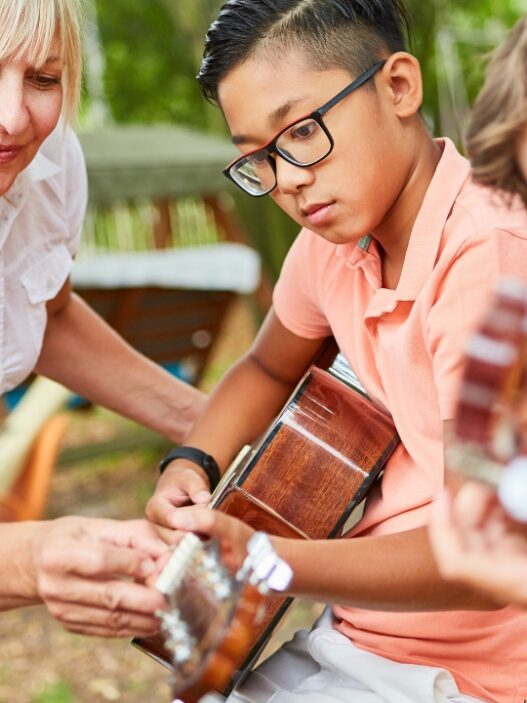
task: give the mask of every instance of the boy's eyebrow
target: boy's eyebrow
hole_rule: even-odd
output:
[[[270,125],[274,127],[278,125],[288,114],[295,105],[305,100],[305,96],[295,99],[289,100],[271,113],[268,118]],[[258,141],[247,135],[234,135],[232,138],[232,142],[237,145],[249,142],[254,142]]]
[[[271,113],[268,119],[271,125],[275,125],[283,120],[294,106],[305,99],[305,96],[289,100],[281,106]]]

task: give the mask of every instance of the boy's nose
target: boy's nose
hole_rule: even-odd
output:
[[[301,167],[291,164],[279,156],[276,160],[276,172],[277,186],[280,192],[287,194],[293,194],[298,192],[303,187],[312,183],[314,179],[314,175],[311,168],[307,167]]]
[[[29,112],[25,100],[25,94],[23,86],[13,82],[0,80],[0,131],[14,136],[21,134],[27,128],[29,121]]]

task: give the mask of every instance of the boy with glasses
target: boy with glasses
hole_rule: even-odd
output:
[[[286,258],[274,295],[274,304],[250,352],[225,376],[188,440],[191,448],[176,450],[178,460],[164,462],[165,470],[147,510],[148,517],[162,525],[221,537],[231,560],[240,562],[251,528],[216,511],[182,504],[206,504],[217,464],[223,470],[241,446],[256,439],[280,409],[325,338],[331,333],[371,397],[391,413],[402,442],[387,464],[381,485],[369,497],[363,519],[347,536],[354,539],[308,541],[273,538],[274,545],[295,571],[290,593],[333,604],[331,625],[301,634],[252,674],[232,701],[404,703],[420,701],[495,701],[513,703],[527,686],[526,614],[511,608],[498,609],[494,602],[466,588],[446,583],[437,571],[426,532],[431,506],[444,485],[443,439],[454,415],[466,339],[488,304],[494,280],[503,274],[520,275],[527,266],[527,218],[524,210],[507,211],[486,189],[472,183],[469,165],[448,139],[433,141],[419,112],[423,95],[418,61],[405,50],[403,9],[397,0],[229,0],[209,30],[199,80],[205,96],[219,103],[241,156],[226,168],[227,176],[253,197],[268,194],[303,228]]]

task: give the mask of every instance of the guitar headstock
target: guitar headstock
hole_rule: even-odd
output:
[[[527,327],[527,286],[524,282],[513,279],[504,279],[499,283],[494,301],[478,332],[470,340],[454,428],[454,440],[446,455],[449,467],[471,478],[497,486],[502,478],[504,467],[517,457],[526,453],[526,442],[525,421],[527,417],[526,394]]]
[[[242,658],[253,627],[262,615],[266,595],[271,591],[284,591],[293,576],[290,567],[277,556],[268,537],[263,533],[255,533],[248,544],[248,553],[243,565],[237,573],[233,573],[222,563],[219,545],[216,540],[203,541],[189,533],[179,544],[155,585],[166,596],[167,608],[158,612],[166,649],[171,653],[173,672],[174,694],[178,700],[192,703],[211,690],[220,690],[227,684]]]

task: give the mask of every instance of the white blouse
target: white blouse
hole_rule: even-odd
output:
[[[0,200],[0,395],[22,382],[33,370],[40,353],[47,320],[46,303],[55,297],[69,276],[78,244],[87,202],[87,180],[84,159],[80,145],[74,132],[60,124],[48,137],[31,163],[17,178],[10,189]]]

